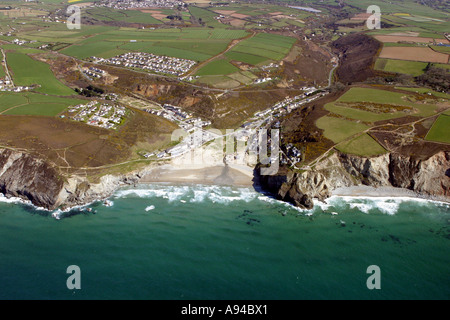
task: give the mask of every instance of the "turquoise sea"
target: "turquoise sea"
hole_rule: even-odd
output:
[[[47,212],[11,199],[0,198],[0,299],[159,299],[245,300],[350,299],[450,299],[450,204],[407,198],[365,198],[331,197],[326,204],[318,203],[312,211],[302,211],[247,188],[192,185],[182,186],[153,184],[118,190],[111,198],[111,207],[99,202],[91,204],[92,213],[82,208],[68,212]],[[368,277],[367,268],[372,265],[380,267],[380,289],[368,290],[366,283]],[[81,289],[68,289],[65,282],[68,278],[67,266],[79,266]]]

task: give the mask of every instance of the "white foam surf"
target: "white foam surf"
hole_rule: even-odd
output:
[[[202,203],[206,201],[225,205],[239,201],[247,203],[254,200],[259,201],[263,201],[273,205],[286,207],[295,210],[300,214],[310,216],[317,213],[328,213],[333,215],[350,210],[357,210],[363,213],[367,214],[379,212],[391,215],[395,214],[399,209],[402,203],[412,201],[418,205],[426,205],[432,202],[450,206],[448,203],[419,198],[407,197],[385,197],[363,196],[332,196],[324,201],[314,200],[314,208],[310,210],[296,207],[288,203],[278,200],[273,197],[262,194],[251,188],[235,188],[223,186],[199,185],[180,186],[151,184],[152,185],[142,185],[138,188],[126,189],[122,189],[116,192],[114,196],[118,198],[123,197],[135,196],[143,198],[151,198],[155,197],[167,199],[169,203],[176,201],[183,203]]]
[[[104,206],[114,206],[112,199],[132,197],[136,197],[149,199],[154,198],[159,198],[166,199],[170,203],[178,202],[184,204],[209,202],[227,205],[231,203],[238,202],[248,203],[252,201],[262,201],[274,206],[297,211],[297,214],[310,216],[314,214],[321,213],[334,214],[354,210],[367,214],[379,212],[391,215],[397,213],[402,204],[406,202],[413,202],[415,206],[426,206],[432,203],[450,208],[450,203],[419,198],[405,197],[385,197],[363,196],[332,196],[324,201],[314,200],[314,208],[310,210],[296,207],[288,203],[278,200],[273,197],[258,192],[252,188],[234,187],[211,185],[181,185],[149,184],[136,187],[129,187],[120,189],[114,193],[112,197],[106,200],[101,200]],[[23,204],[31,207],[36,210],[47,211],[54,219],[59,219],[78,210],[83,212],[96,201],[85,205],[74,207],[64,210],[48,210],[34,206],[31,202],[20,198],[8,197],[0,194],[0,202],[18,204]],[[154,206],[147,206],[145,210],[149,211],[154,209]]]

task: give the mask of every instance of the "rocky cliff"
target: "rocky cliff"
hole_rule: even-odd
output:
[[[139,173],[131,173],[128,175],[118,176],[106,175],[102,177],[98,183],[91,183],[86,178],[77,176],[65,177],[60,175],[57,170],[45,161],[24,152],[6,149],[0,149],[0,192],[7,197],[16,197],[30,201],[33,205],[50,210],[60,208],[64,209],[79,205],[84,205],[93,201],[109,197],[119,186],[124,185],[135,184],[139,179]]]
[[[360,184],[376,187],[389,186],[408,189],[421,195],[450,201],[450,152],[440,152],[427,159],[420,159],[392,153],[370,158],[348,155],[335,152],[315,165],[313,169],[295,172],[287,168],[281,168],[276,176],[260,176],[260,182],[263,189],[272,192],[280,199],[300,207],[313,208],[313,197],[323,200],[330,196],[335,188],[355,186]],[[120,186],[137,184],[146,171],[131,173],[119,176],[105,175],[96,183],[89,182],[86,178],[77,176],[63,177],[50,165],[43,160],[32,156],[24,152],[5,149],[0,149],[0,193],[9,196],[17,197],[31,201],[34,205],[51,210],[58,208],[62,209],[85,204],[108,197]]]
[[[72,207],[85,205],[89,203],[107,198],[113,194],[120,186],[136,184],[139,180],[141,174],[133,172],[127,175],[122,175],[118,176],[108,175],[102,176],[98,183],[91,183],[85,177],[74,176],[70,177],[61,190],[58,196],[57,202],[62,209],[66,209]]]
[[[6,149],[0,149],[0,192],[8,197],[18,197],[26,200],[30,200],[34,205],[52,210],[58,206],[57,200],[64,183],[63,179],[59,175],[49,164],[42,160],[23,152]]]
[[[413,191],[418,195],[449,201],[450,197],[450,152],[440,152],[427,159],[421,159],[394,153],[369,158],[343,154],[337,152],[317,163],[311,170],[297,172],[284,168],[275,176],[260,176],[260,183],[264,189],[274,194],[278,199],[286,201],[303,208],[313,208],[313,198],[323,200],[331,196],[334,189],[359,185],[365,185],[375,187],[384,187],[388,186],[408,189]]]

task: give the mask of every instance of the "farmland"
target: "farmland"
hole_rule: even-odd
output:
[[[446,115],[444,114],[439,116],[428,133],[426,137],[427,140],[439,142],[450,143],[450,137],[449,133],[450,123],[450,115]]]
[[[409,47],[408,48],[402,47],[384,47],[380,54],[380,58],[395,59],[413,61],[431,62],[442,63],[446,64],[449,60],[449,56],[446,54],[436,52],[429,48]]]
[[[338,150],[345,153],[350,153],[362,156],[374,156],[382,154],[387,152],[380,144],[369,135],[367,133],[363,133],[357,137],[337,146]]]
[[[267,59],[265,60],[273,60],[277,61],[282,59],[288,53],[295,41],[295,39],[289,37],[274,35],[272,34],[260,33],[255,36],[251,38],[242,41],[229,52],[232,53],[243,53],[249,55],[257,56],[262,57]]]
[[[429,95],[424,95],[419,93],[411,94],[371,88],[357,87],[353,87],[335,101],[325,105],[325,109],[329,111],[329,114],[318,119],[316,123],[317,127],[323,130],[324,136],[335,143],[337,149],[343,152],[367,156],[371,156],[386,152],[382,146],[367,133],[379,123],[389,121],[400,118],[413,116],[419,119],[422,117],[430,117],[436,114],[440,106],[444,105],[448,107],[448,100],[440,100]],[[431,138],[427,137],[429,141],[437,138],[433,138],[440,134],[447,137],[442,131],[445,126],[439,122],[434,130],[434,133],[430,130]]]
[[[258,29],[271,28],[275,30],[291,26],[304,26],[304,19],[308,18],[311,14],[288,8],[284,6],[277,5],[261,4],[257,6],[243,3],[235,3],[224,7],[211,5],[207,7],[197,8],[191,7],[190,11],[193,16],[200,17],[205,24],[216,28],[225,28],[230,26],[248,29]]]
[[[70,46],[62,50],[61,53],[83,59],[93,56],[108,58],[120,54],[132,51],[139,52],[144,52],[181,58],[197,61],[203,61],[225,50],[231,40],[240,38],[245,36],[246,32],[242,30],[213,30],[192,28],[190,29],[169,29],[137,31],[125,29],[113,30],[92,37]]]
[[[427,104],[421,103],[416,103],[414,96],[396,92],[367,88],[359,88],[355,87],[350,89],[349,91],[336,101],[325,106],[326,109],[342,116],[368,122],[373,122],[400,117],[408,115],[424,116],[424,117],[432,115],[436,109],[434,100],[430,100]]]
[[[221,60],[215,60],[212,62],[208,64],[197,72],[196,75],[202,76],[203,75],[225,75],[230,74],[239,70],[239,69],[232,65],[224,59],[219,59]]]
[[[27,92],[25,93],[2,93],[0,96],[0,114],[7,115],[32,115],[55,116],[64,110],[69,106],[78,104],[84,102],[84,100],[78,99],[59,97],[41,95],[36,93]]]
[[[369,129],[369,126],[359,123],[355,121],[350,121],[334,117],[326,116],[319,119],[316,123],[318,128],[324,130],[324,135],[331,140],[336,143],[338,143],[363,131]]]
[[[8,65],[11,70],[12,76],[16,85],[24,86],[39,85],[36,91],[49,94],[60,95],[70,95],[74,94],[73,90],[62,84],[59,80],[55,78],[48,65],[42,62],[34,60],[25,54],[14,52],[8,52],[6,57]]]
[[[161,24],[161,21],[153,17],[151,13],[142,12],[137,10],[116,10],[109,8],[96,8],[87,10],[90,17],[101,21],[121,21],[135,23],[156,24]]]
[[[432,38],[420,37],[409,35],[395,35],[389,34],[387,35],[376,35],[375,38],[380,41],[389,43],[406,42],[408,42],[430,44],[438,43],[449,44],[449,41],[446,39],[438,39]]]
[[[411,61],[402,60],[384,59],[377,59],[375,66],[376,69],[385,71],[389,72],[407,74],[414,76],[418,76],[424,73],[427,66],[427,62]]]

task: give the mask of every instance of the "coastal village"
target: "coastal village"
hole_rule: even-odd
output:
[[[280,123],[276,119],[287,113],[308,103],[326,95],[329,91],[313,87],[303,87],[304,94],[292,97],[288,97],[265,110],[257,113],[246,123],[242,125],[239,129],[225,135],[219,135],[206,129],[212,122],[196,118],[176,106],[165,104],[159,110],[148,108],[145,111],[165,118],[176,123],[186,132],[186,136],[175,146],[154,152],[142,152],[141,155],[146,158],[156,158],[160,160],[165,160],[175,158],[192,151],[208,142],[227,136],[227,139],[235,139],[246,143],[246,147],[245,152],[252,150],[257,146],[257,130],[272,124],[275,129],[279,128]],[[293,165],[301,161],[301,153],[294,145],[287,145],[285,152],[281,151],[280,161],[285,164],[290,163]],[[243,155],[239,153],[227,156],[227,162],[242,161]]]
[[[108,0],[93,3],[93,6],[100,7],[106,7],[116,9],[127,9],[150,8],[155,8],[153,7],[162,8],[172,8],[178,6],[182,6],[185,4],[183,1],[171,0],[124,0],[120,1]]]
[[[174,158],[202,145],[192,141],[191,136],[196,130],[200,130],[204,133],[201,139],[204,143],[205,136],[208,142],[218,136],[202,129],[212,124],[210,121],[206,121],[192,115],[184,111],[179,107],[167,104],[163,104],[160,109],[154,109],[148,108],[144,110],[147,112],[159,116],[176,123],[179,127],[185,131],[188,135],[180,144],[162,151],[150,153],[148,152],[141,153],[145,158],[149,158],[155,156],[159,159]]]
[[[108,129],[116,129],[124,120],[126,115],[126,111],[125,107],[120,106],[116,104],[101,103],[96,100],[92,100],[86,104],[82,104],[71,107],[69,107],[68,111],[71,115],[70,118],[75,121],[83,122],[89,125],[103,128]]]
[[[90,67],[88,68],[86,67],[82,69],[84,74],[90,79],[92,78],[96,78],[98,79],[103,77],[106,73],[104,70],[99,69],[95,67]]]
[[[107,59],[96,57],[90,57],[96,63],[102,63],[131,68],[141,69],[146,71],[180,76],[189,71],[196,63],[195,61],[167,56],[161,56],[150,53],[136,52],[131,52]]]

